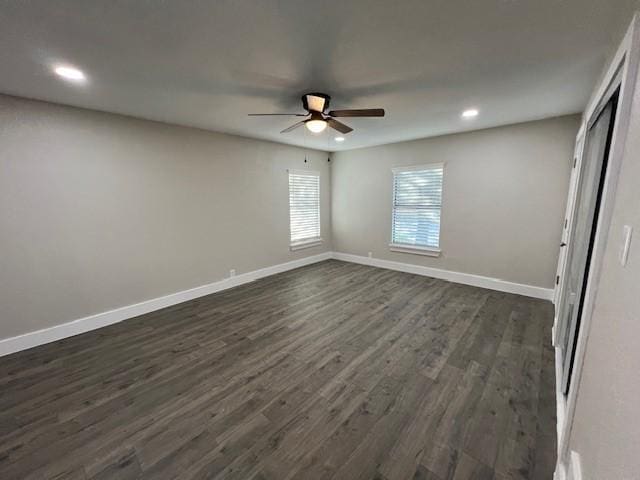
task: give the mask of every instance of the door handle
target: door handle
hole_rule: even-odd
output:
[[[560,245],[560,247],[565,247],[567,244],[564,242],[563,241]]]

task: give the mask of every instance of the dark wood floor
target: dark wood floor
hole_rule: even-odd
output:
[[[551,479],[555,452],[555,425],[553,352],[549,344],[553,310],[548,302],[397,272],[328,260],[65,340],[0,359],[0,479],[304,479]]]

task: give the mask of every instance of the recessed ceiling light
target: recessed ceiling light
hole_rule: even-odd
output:
[[[338,142],[342,142],[346,139],[344,137],[338,136],[339,137],[335,137],[335,141]]]
[[[66,66],[60,65],[55,67],[54,68],[54,72],[62,78],[76,82],[83,82],[86,78],[84,73],[80,70],[70,66]]]
[[[462,115],[463,118],[471,118],[476,117],[479,113],[480,112],[476,109],[468,109],[463,112]]]

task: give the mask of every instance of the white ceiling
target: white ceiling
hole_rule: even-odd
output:
[[[0,92],[252,137],[334,151],[512,123],[581,111],[605,61],[639,3],[634,0],[293,0],[135,0],[34,0],[3,2],[0,11]],[[343,119],[355,129],[342,144],[333,142],[337,132],[312,135],[302,127],[286,135],[278,132],[296,121],[295,117],[246,117],[246,113],[301,111],[300,95],[311,90],[331,94],[333,108],[386,108],[387,116],[382,119]],[[80,67],[89,78],[84,86],[68,84],[51,74],[51,66],[60,62]],[[461,120],[461,110],[476,106],[481,112],[475,120]]]

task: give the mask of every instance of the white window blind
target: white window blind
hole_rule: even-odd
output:
[[[434,164],[425,166],[394,169],[392,235],[392,246],[404,246],[433,249],[439,249],[440,243],[440,226],[443,172],[443,164]]]
[[[297,244],[320,241],[320,178],[318,173],[314,172],[289,170],[289,196],[290,218],[290,239],[292,247]]]

